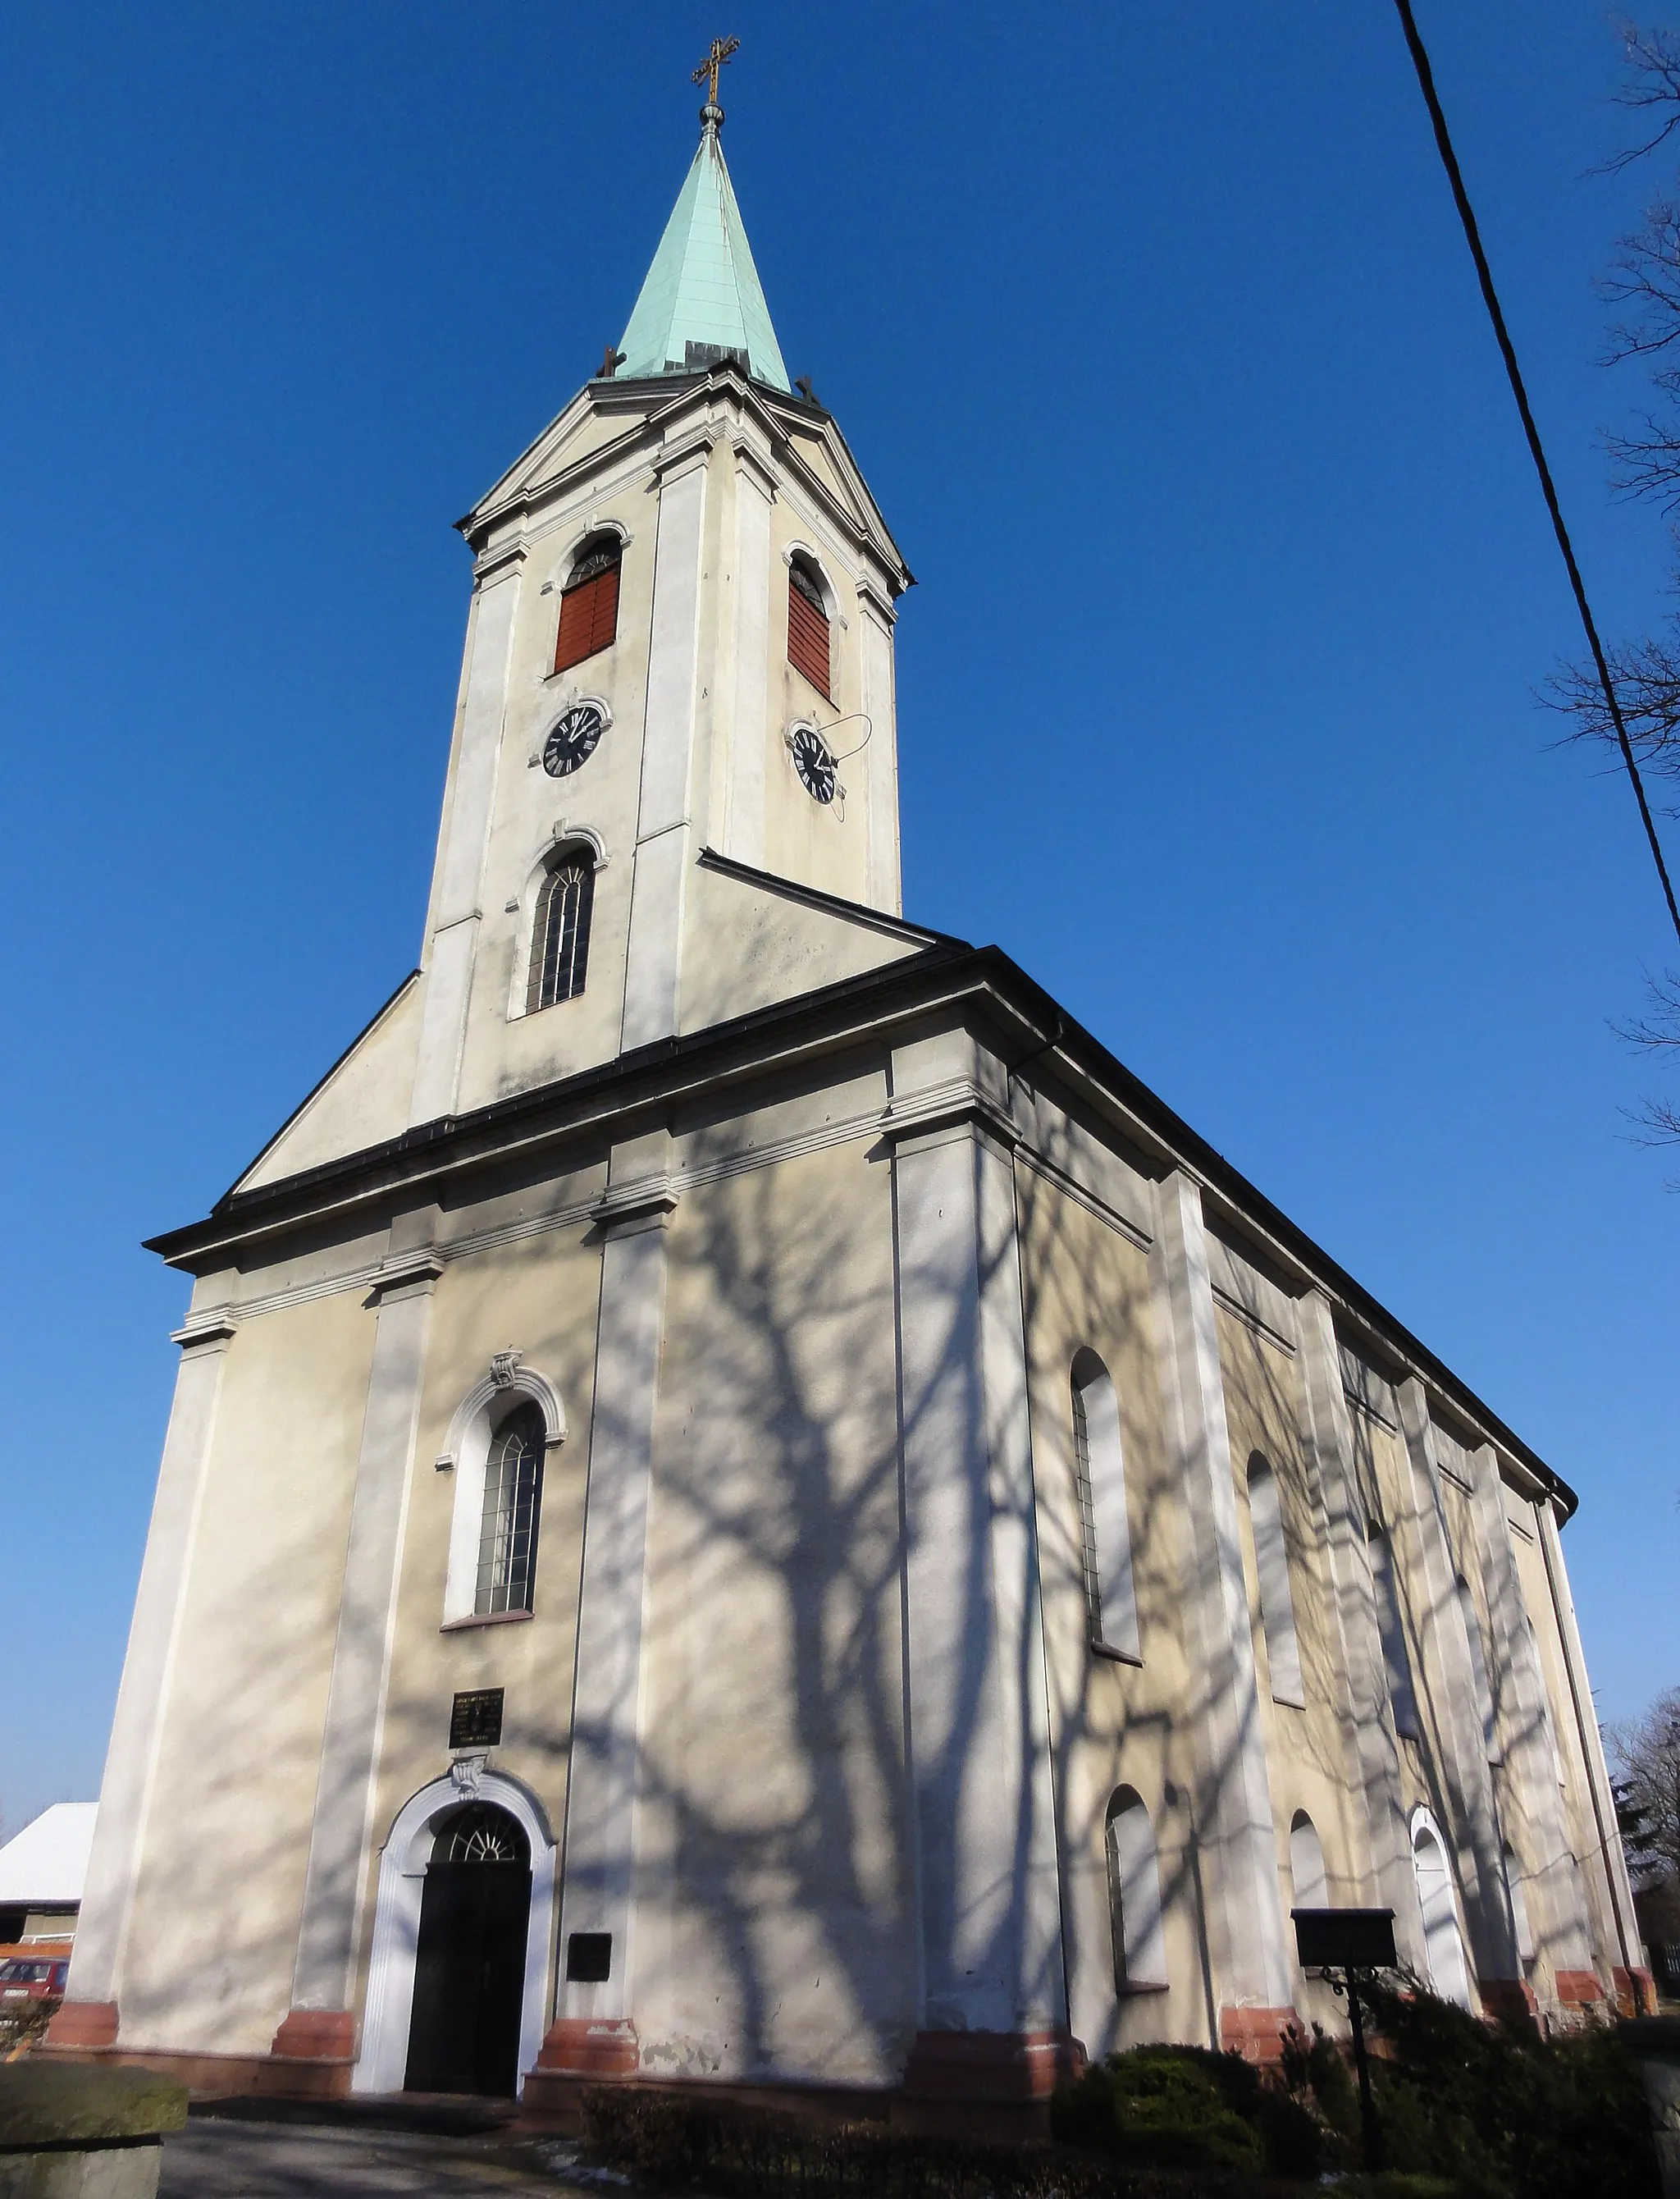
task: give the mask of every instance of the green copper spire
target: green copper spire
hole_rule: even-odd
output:
[[[702,138],[619,346],[624,361],[618,371],[628,378],[703,370],[727,354],[737,358],[753,378],[788,393],[790,386],[722,153],[719,135],[724,116],[713,96],[701,110]]]

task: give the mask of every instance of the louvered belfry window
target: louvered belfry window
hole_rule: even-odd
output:
[[[818,582],[802,564],[795,561],[789,569],[788,621],[788,661],[825,698],[831,699],[829,621]]]
[[[541,885],[537,903],[527,989],[526,1012],[533,1012],[580,995],[584,990],[593,895],[594,860],[588,848],[564,850]]]
[[[557,672],[571,668],[609,645],[615,639],[622,545],[615,536],[586,545],[562,593],[554,669]]]

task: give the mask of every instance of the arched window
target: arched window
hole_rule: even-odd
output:
[[[1456,1587],[1465,1627],[1477,1712],[1480,1722],[1485,1753],[1491,1763],[1500,1759],[1496,1735],[1496,1714],[1485,1651],[1485,1646],[1474,1595],[1467,1580],[1461,1575]]]
[[[565,671],[609,645],[615,639],[622,550],[621,541],[615,534],[594,536],[583,545],[561,595],[554,671]]]
[[[1123,1992],[1166,1985],[1164,1921],[1155,1842],[1147,1809],[1136,1791],[1124,1786],[1114,1792],[1107,1808],[1105,1829],[1114,1976],[1117,1991]]]
[[[535,913],[526,1008],[530,1013],[580,995],[584,990],[594,884],[594,857],[589,848],[574,846],[560,850],[539,890]]]
[[[1247,1478],[1251,1521],[1253,1533],[1262,1622],[1267,1646],[1272,1695],[1276,1700],[1300,1708],[1305,1706],[1277,1478],[1269,1462],[1257,1452],[1249,1461]]]
[[[1090,1638],[1093,1645],[1136,1660],[1141,1657],[1140,1637],[1134,1590],[1119,1404],[1114,1385],[1101,1359],[1083,1348],[1073,1359],[1070,1375],[1076,1482]]]
[[[1328,1906],[1328,1882],[1321,1842],[1309,1814],[1298,1811],[1293,1818],[1289,1837],[1289,1857],[1294,1907],[1320,1910]]]
[[[1391,1547],[1382,1529],[1374,1525],[1369,1531],[1368,1548],[1391,1706],[1397,1731],[1406,1737],[1419,1738],[1421,1730],[1409,1657],[1405,1642]]]
[[[789,564],[788,619],[788,662],[826,698],[831,699],[830,624],[822,586],[817,575],[802,558],[795,557]]]
[[[1412,1841],[1414,1868],[1423,1923],[1427,1965],[1433,1990],[1439,1996],[1469,2009],[1471,2004],[1468,1975],[1445,1847],[1428,1813],[1419,1811],[1415,1818]]]
[[[485,1469],[474,1605],[475,1616],[532,1609],[546,1432],[542,1409],[534,1403],[523,1403],[499,1425],[491,1437]]]
[[[1506,1841],[1503,1849],[1503,1867],[1512,1916],[1520,1963],[1526,1973],[1536,1961],[1538,1951],[1526,1904],[1521,1865],[1510,1842]]]

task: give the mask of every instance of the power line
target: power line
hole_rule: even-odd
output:
[[[1447,175],[1561,554],[1677,936],[1680,936],[1680,912],[1608,666],[1538,429],[1436,88],[1429,59],[1416,23],[1410,0],[1395,0],[1406,40],[1432,122],[1436,143]]]

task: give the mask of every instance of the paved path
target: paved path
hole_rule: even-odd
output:
[[[623,2179],[575,2167],[575,2147],[558,2139],[511,2143],[493,2138],[453,2138],[379,2130],[327,2127],[307,2123],[226,2120],[195,2115],[187,2128],[165,2140],[160,2199],[362,2199],[362,2195],[424,2195],[424,2199],[523,2199],[526,2194],[555,2199],[586,2194],[592,2199],[626,2195],[631,2188]]]

